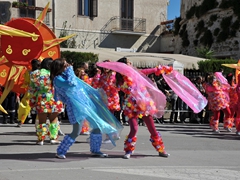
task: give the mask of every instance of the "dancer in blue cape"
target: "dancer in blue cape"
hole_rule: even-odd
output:
[[[103,134],[107,134],[106,135],[114,146],[115,146],[115,140],[119,139],[120,133],[123,127],[120,123],[108,109],[104,101],[103,95],[97,90],[93,88],[75,76],[73,69],[64,59],[55,59],[51,65],[51,79],[55,89],[54,95],[56,100],[60,100],[66,104],[66,108],[68,113],[68,117],[70,122],[73,126],[73,130],[71,134],[65,136],[63,140],[57,149],[56,158],[66,159],[65,155],[70,147],[75,141],[81,131],[81,127],[84,119],[87,119],[92,129],[90,136],[90,150],[92,154],[102,157],[107,157],[108,155],[100,151],[101,146],[102,142],[102,138]]]

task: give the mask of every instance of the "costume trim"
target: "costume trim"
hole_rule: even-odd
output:
[[[57,150],[57,154],[60,155],[65,155],[71,146],[72,146],[75,141],[75,139],[72,139],[70,136],[66,135],[61,143],[58,147]]]
[[[165,149],[164,142],[163,144],[162,138],[160,133],[159,131],[157,136],[150,136],[150,140],[153,146],[156,150],[158,152],[159,152],[163,153]]]
[[[133,152],[134,152],[137,139],[137,137],[136,136],[132,138],[128,138],[128,136],[127,136],[125,141],[124,142],[124,150],[126,153],[127,154],[133,154]]]

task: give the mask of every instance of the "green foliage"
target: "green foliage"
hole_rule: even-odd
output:
[[[213,57],[214,53],[215,52],[209,49],[211,48],[207,47],[199,47],[201,48],[197,48],[197,52],[198,56],[202,58],[211,59]]]
[[[216,21],[218,17],[216,14],[215,15],[211,15],[210,17],[210,21]]]
[[[233,73],[235,72],[235,69],[229,68],[221,65],[224,64],[236,64],[237,62],[237,60],[231,59],[223,59],[225,60],[217,59],[208,59],[210,60],[206,60],[200,61],[198,62],[198,66],[200,71],[206,73],[219,71],[220,68],[222,68],[224,72],[224,74]]]
[[[188,39],[188,32],[189,31],[185,30],[182,36],[182,41],[183,39],[182,44],[182,46],[185,47],[189,46],[190,42]]]
[[[184,33],[186,30],[187,25],[185,23],[179,33],[180,37],[182,37],[183,39]]]
[[[218,6],[218,2],[215,0],[204,0],[202,4],[199,6],[198,15],[200,17],[204,15],[204,14],[210,10],[211,10],[217,7]]]
[[[232,29],[237,30],[239,29],[240,25],[240,21],[237,19],[231,26]]]
[[[191,19],[194,15],[196,10],[196,6],[195,5],[191,7],[190,10],[187,11],[186,16],[187,19]]]
[[[77,36],[76,36],[72,37],[72,38],[62,42],[60,45],[61,48],[76,48],[76,40]],[[60,32],[59,38],[65,37],[69,35],[67,29],[66,31],[67,25],[67,21],[64,21],[62,27],[61,31]]]
[[[212,32],[210,30],[206,30],[208,31],[205,31],[204,35],[201,37],[200,41],[204,46],[211,47],[214,40],[213,41]]]
[[[232,30],[234,29],[230,30],[230,37],[236,37],[236,30]]]
[[[196,36],[196,38],[199,38],[201,34],[202,33],[197,33]]]
[[[227,17],[223,18],[220,24],[220,25],[223,31],[224,30],[225,31],[226,30],[230,27],[232,18],[232,16]]]
[[[221,5],[220,3],[219,8],[225,9],[232,8],[235,15],[239,17],[237,18],[240,18],[240,13],[239,8],[240,10],[240,5],[239,0],[222,0]]]
[[[194,45],[197,46],[198,44],[198,40],[197,39],[193,41]]]
[[[174,32],[173,30],[174,35],[178,35],[180,28],[181,27],[179,23],[180,23],[181,19],[181,17],[179,17],[175,19],[174,26]]]
[[[200,21],[199,21],[195,29],[195,31],[199,31],[197,32],[202,33],[204,31],[205,27],[204,28],[205,24],[203,20],[202,20]]]
[[[213,36],[217,36],[219,34],[220,30],[220,28],[217,28],[215,29],[213,34],[215,35]]]
[[[227,9],[231,7],[232,7],[232,0],[222,0],[221,5],[220,3],[219,8],[223,9]]]
[[[68,51],[61,51],[61,56],[62,58],[66,58],[67,62],[72,62],[73,64],[74,69],[79,68],[82,63],[87,62],[92,62],[94,63],[98,61],[98,55],[93,53],[80,52]]]
[[[185,47],[189,46],[190,42],[188,39],[184,39],[182,43],[182,46]]]
[[[228,32],[222,31],[221,31],[217,37],[217,42],[225,42],[223,41],[227,40],[228,36]]]
[[[61,38],[67,36],[68,36],[68,32],[66,31],[67,21],[63,22],[62,28],[63,28],[60,32],[59,38]],[[60,45],[61,48],[68,48],[68,45],[67,41],[63,41]]]
[[[234,14],[238,16],[238,20],[240,17],[240,10],[239,12],[240,8],[240,5],[239,0],[230,0],[232,1]]]

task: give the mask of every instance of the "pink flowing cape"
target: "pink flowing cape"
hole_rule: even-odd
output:
[[[223,75],[221,72],[215,72],[214,74],[217,80],[221,83],[222,89],[226,97],[227,101],[230,101],[229,92],[229,90],[231,87],[227,80]]]
[[[154,103],[156,107],[157,111],[153,116],[161,118],[164,113],[166,104],[166,97],[153,83],[149,78],[142,73],[135,69],[131,66],[129,66],[123,63],[117,62],[98,62],[97,65],[101,67],[115,71],[121,74],[129,77],[133,80],[133,84],[131,94],[135,99],[137,103],[138,104],[139,104],[143,103],[144,99],[146,99],[141,92],[141,87],[145,87]]]
[[[207,104],[207,100],[196,87],[188,78],[181,74],[177,71],[173,70],[170,74],[163,74],[163,76],[165,80],[172,90],[194,111],[194,113],[199,113]]]

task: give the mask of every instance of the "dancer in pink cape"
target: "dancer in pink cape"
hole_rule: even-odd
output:
[[[117,73],[116,76],[116,83],[119,88],[125,93],[127,97],[126,96],[124,107],[124,113],[128,120],[130,127],[130,132],[126,139],[124,143],[124,149],[125,153],[124,158],[129,159],[135,149],[137,139],[136,135],[138,130],[138,117],[142,117],[151,135],[151,140],[152,144],[158,152],[160,156],[164,157],[168,157],[169,155],[165,150],[164,144],[161,135],[156,130],[154,125],[154,121],[152,115],[154,114],[158,114],[161,116],[164,112],[164,108],[166,103],[164,95],[149,81],[142,76],[130,66],[128,66],[129,62],[128,62],[127,58],[123,58],[118,61],[122,63],[115,64],[121,69],[126,69],[124,75]],[[113,62],[105,62],[103,63],[98,63],[99,66],[116,71],[115,69],[112,69],[112,66],[108,68],[103,66]],[[163,101],[154,102],[152,96],[157,95],[161,99],[163,99]],[[157,67],[152,70],[147,71],[143,72],[150,74],[157,70]]]
[[[138,126],[137,121],[138,117],[142,117],[151,135],[150,140],[155,148],[158,152],[160,156],[164,157],[168,157],[169,155],[165,150],[164,144],[162,140],[161,133],[157,132],[154,125],[153,116],[157,117],[161,117],[164,113],[164,109],[166,105],[166,98],[158,88],[154,85],[150,79],[144,75],[155,73],[157,75],[164,73],[168,74],[172,72],[172,68],[164,66],[165,67],[160,66],[155,68],[141,70],[139,71],[130,66],[127,58],[123,58],[115,62],[111,62],[97,63],[98,66],[114,70],[114,71],[118,72],[116,76],[117,80],[117,84],[120,88],[127,96],[125,100],[124,110],[124,114],[128,117],[128,121],[130,126],[130,132],[127,137],[124,143],[124,149],[125,153],[124,158],[129,159],[135,148],[136,143],[137,139],[136,134],[137,134]],[[203,106],[206,102],[201,104],[197,100],[191,99],[198,103],[194,109],[195,112],[197,112],[199,108],[199,104]],[[176,89],[181,87],[184,92],[185,90],[182,86],[176,86]],[[197,96],[202,93],[198,92]],[[195,87],[193,84],[191,88]],[[168,77],[169,82],[171,82]]]

